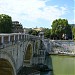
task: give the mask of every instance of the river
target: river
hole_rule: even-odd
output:
[[[51,55],[47,58],[47,62],[46,60],[48,66],[52,68],[53,70],[54,71],[47,72],[43,72],[39,75],[75,75],[75,57],[68,56],[56,55]]]

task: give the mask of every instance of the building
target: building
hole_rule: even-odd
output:
[[[17,21],[13,21],[12,24],[13,24],[12,28],[12,32],[15,33],[23,33],[24,32],[22,24]]]
[[[35,28],[32,30],[39,31],[43,31],[45,29],[41,27],[39,28],[35,27],[37,28]]]

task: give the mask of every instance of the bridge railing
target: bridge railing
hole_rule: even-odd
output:
[[[23,33],[16,33],[4,34],[1,33],[0,36],[0,48],[3,48],[9,45],[12,45],[18,42],[19,41],[24,41],[31,40],[40,39],[40,37],[38,36],[31,35]]]

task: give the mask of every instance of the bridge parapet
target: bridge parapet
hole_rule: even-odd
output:
[[[4,44],[9,44],[10,42],[15,43],[18,41],[22,41],[33,40],[40,39],[40,37],[39,36],[35,36],[23,33],[12,33],[10,34],[0,34],[0,46]]]

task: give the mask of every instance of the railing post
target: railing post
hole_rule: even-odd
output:
[[[15,34],[14,36],[14,42],[15,40]]]
[[[8,41],[10,42],[10,34],[8,37]]]
[[[19,33],[18,35],[18,41],[19,39]]]
[[[22,33],[21,35],[21,41],[22,39]]]
[[[4,36],[2,34],[1,39],[1,43],[4,43]]]
[[[24,34],[24,41],[25,39],[25,32]]]

